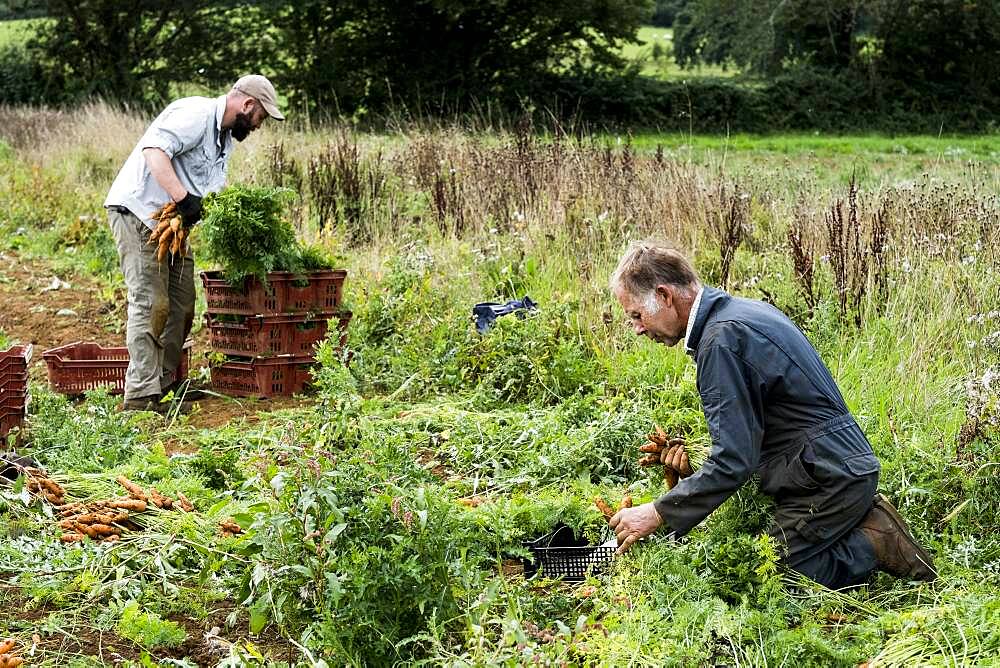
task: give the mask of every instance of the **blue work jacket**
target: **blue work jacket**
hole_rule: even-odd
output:
[[[878,472],[879,464],[867,439],[851,415],[833,377],[803,333],[778,309],[759,301],[734,297],[721,290],[705,287],[688,342],[697,366],[697,386],[712,440],[711,453],[702,467],[654,502],[665,526],[679,535],[687,533],[741,487],[755,472],[760,476],[760,490],[775,499],[776,523],[771,533],[787,547],[786,557],[805,558],[853,528],[839,524],[835,506],[845,486]]]

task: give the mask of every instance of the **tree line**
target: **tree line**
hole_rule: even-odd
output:
[[[1000,0],[546,0],[332,0],[200,2],[181,0],[0,0],[0,17],[45,15],[28,45],[0,47],[0,102],[67,103],[94,96],[136,104],[159,105],[183,84],[216,90],[245,72],[260,71],[271,77],[296,111],[363,118],[403,110],[419,115],[538,109],[590,119],[698,129],[800,127],[950,125],[952,129],[995,129],[1000,105]],[[647,79],[621,57],[621,45],[635,40],[638,26],[653,21],[673,27],[673,56],[682,67],[711,64],[737,68],[742,75],[734,81],[692,79],[671,82]]]

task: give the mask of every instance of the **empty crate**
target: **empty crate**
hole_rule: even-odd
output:
[[[265,358],[230,359],[211,369],[213,387],[218,391],[234,396],[257,397],[288,396],[303,392],[312,380],[310,370],[315,361],[313,355],[288,355]]]
[[[103,347],[96,343],[88,342],[76,342],[49,350],[42,353],[48,369],[49,382],[52,389],[65,394],[76,395],[92,389],[108,387],[113,394],[124,393],[125,376],[129,361],[128,347]],[[181,380],[187,377],[190,361],[192,341],[188,340],[184,345],[176,378]]]

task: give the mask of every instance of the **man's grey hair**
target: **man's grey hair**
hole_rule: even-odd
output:
[[[609,286],[612,291],[622,288],[628,293],[637,296],[641,296],[664,284],[678,287],[690,293],[694,292],[699,282],[698,276],[691,264],[683,254],[674,249],[655,241],[633,241],[619,262],[610,279]]]

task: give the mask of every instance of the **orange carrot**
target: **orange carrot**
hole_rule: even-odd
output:
[[[149,495],[154,505],[162,509],[172,509],[173,500],[161,494],[155,487],[151,487]]]
[[[598,496],[594,498],[594,502],[596,506],[600,511],[605,518],[609,520],[616,513],[601,497]]]
[[[146,501],[141,499],[129,498],[124,498],[122,499],[117,499],[106,502],[107,507],[127,510],[135,512],[144,512],[147,507]]]
[[[178,505],[186,512],[193,512],[195,509],[194,505],[190,502],[184,494],[178,491]]]
[[[649,466],[661,463],[660,462],[660,457],[656,454],[648,454],[638,460],[638,464],[641,466]]]
[[[124,475],[119,475],[115,480],[124,487],[130,494],[132,498],[140,500],[144,502],[148,501],[148,497],[143,488],[128,479]]]

